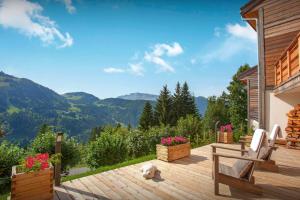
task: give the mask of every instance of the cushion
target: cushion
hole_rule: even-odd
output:
[[[252,167],[254,162],[253,161],[241,160],[237,160],[234,164],[232,168],[234,172],[233,173],[238,175],[238,178],[246,178],[248,175]]]
[[[238,173],[234,170],[233,169],[232,167],[225,165],[220,163],[219,166],[219,172],[226,175],[238,178],[240,178]]]
[[[282,136],[280,126],[277,124],[276,123],[273,127],[272,131],[269,136],[270,144],[272,146],[274,145],[276,140],[277,136]]]
[[[262,129],[256,129],[253,136],[250,146],[250,150],[251,149],[256,152],[257,152],[258,149],[260,145],[261,140],[265,133],[266,132]]]

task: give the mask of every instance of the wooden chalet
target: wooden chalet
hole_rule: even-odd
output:
[[[248,118],[251,126],[257,123],[259,127],[269,131],[274,124],[279,124],[283,130],[287,127],[288,119],[286,115],[296,105],[300,103],[300,62],[299,58],[300,30],[300,0],[252,0],[241,8],[241,15],[252,27],[257,32],[258,38],[258,52],[259,62],[258,60],[257,74],[254,73],[255,69],[251,69],[250,72],[245,72],[244,77],[241,77],[241,80],[246,80],[253,85],[248,86],[249,90],[248,96],[249,110]],[[257,79],[257,89],[255,87],[254,79]],[[287,132],[283,132],[283,136],[287,136]]]

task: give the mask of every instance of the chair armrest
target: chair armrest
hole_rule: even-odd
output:
[[[211,145],[212,148],[217,148],[229,150],[236,151],[242,152],[240,151],[244,152],[248,152],[248,150],[245,150],[233,148],[221,146],[215,145]]]
[[[239,156],[229,155],[227,154],[213,153],[214,158],[216,156],[221,157],[232,158],[236,159],[245,160],[257,162],[265,162],[265,160],[252,158]]]

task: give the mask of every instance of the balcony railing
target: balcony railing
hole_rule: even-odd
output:
[[[285,53],[281,55],[280,59],[276,62],[275,67],[275,86],[279,86],[280,85],[288,80],[300,71],[300,62],[299,58],[300,50],[299,45],[300,47],[300,34],[297,35],[297,36],[290,45],[284,52]]]

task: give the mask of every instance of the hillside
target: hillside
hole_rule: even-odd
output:
[[[79,139],[85,140],[90,132],[91,128],[99,125],[121,123],[126,125],[130,123],[133,127],[137,125],[139,116],[141,112],[145,102],[144,100],[133,101],[120,99],[107,99],[101,100],[94,96],[83,92],[69,93],[62,95],[56,93],[50,89],[42,86],[28,79],[18,78],[0,72],[0,124],[7,134],[7,138],[11,140],[16,140],[22,143],[26,143],[35,136],[41,124],[46,123],[58,127],[57,129],[61,130],[73,136],[78,136]]]
[[[92,128],[100,125],[121,123],[125,125],[130,124],[133,126],[137,126],[140,115],[146,101],[140,95],[135,95],[136,99],[130,97],[131,100],[120,98],[110,98],[101,100],[90,94],[82,92],[76,92],[60,95],[52,90],[27,79],[14,77],[1,72],[0,73],[0,124],[7,134],[6,138],[26,144],[29,141],[36,135],[40,126],[44,123],[55,126],[58,129],[72,136],[76,136],[82,140],[86,140]],[[202,115],[206,108],[207,100],[202,97],[197,97],[196,101]],[[154,95],[143,94],[142,96],[146,98],[156,96]],[[155,101],[150,102],[155,106]]]

